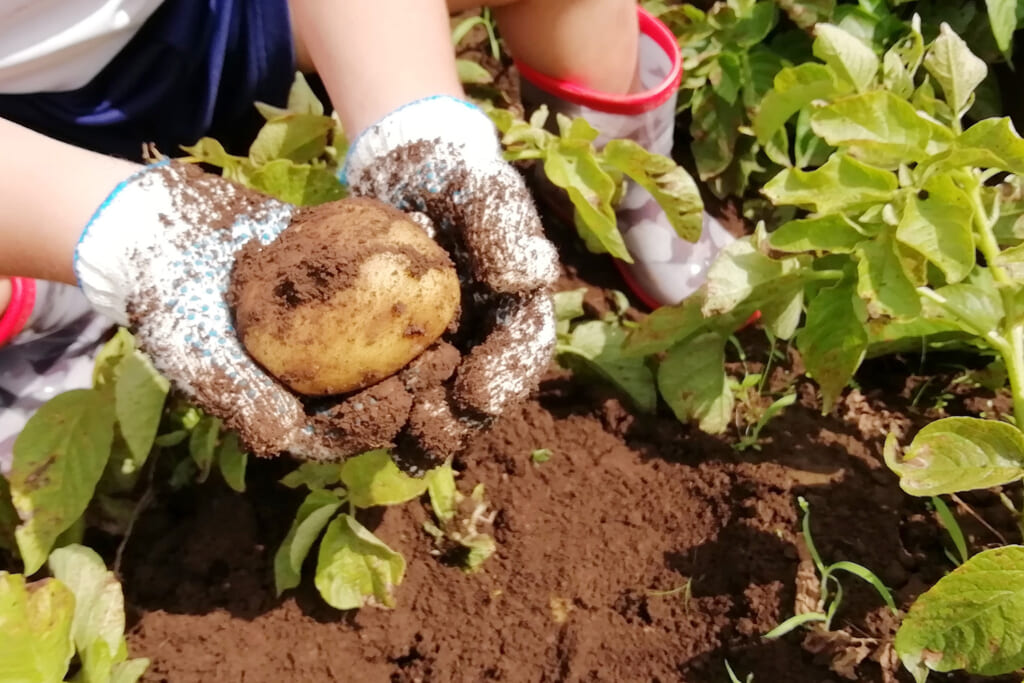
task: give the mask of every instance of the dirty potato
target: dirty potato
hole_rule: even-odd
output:
[[[458,276],[447,253],[403,213],[377,200],[362,198],[342,200],[298,211],[291,224],[268,246],[252,240],[238,252],[228,296],[242,343],[254,359],[293,391],[310,396],[347,393],[373,384],[400,370],[443,334],[459,311],[460,295]]]

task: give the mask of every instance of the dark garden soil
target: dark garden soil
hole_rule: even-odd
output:
[[[302,588],[277,598],[273,590],[272,561],[301,496],[276,483],[294,464],[268,460],[251,464],[246,495],[237,495],[216,481],[175,494],[160,492],[135,526],[121,565],[129,611],[131,652],[152,659],[147,681],[359,681],[504,681],[725,682],[727,659],[742,679],[752,672],[757,683],[910,680],[898,668],[887,646],[898,622],[870,589],[846,579],[847,595],[832,635],[800,631],[773,643],[759,637],[812,598],[817,585],[799,533],[798,495],[811,502],[813,536],[826,561],[850,559],[877,571],[904,607],[952,566],[943,554],[943,534],[922,501],[904,495],[880,458],[882,439],[891,428],[907,436],[938,414],[933,409],[941,398],[950,414],[998,410],[1002,402],[981,392],[948,391],[940,371],[928,385],[904,379],[915,371],[898,359],[868,364],[854,389],[830,416],[819,415],[813,383],[796,381],[800,401],[766,427],[761,450],[734,450],[735,434],[710,438],[668,416],[635,416],[616,398],[553,370],[535,397],[478,439],[457,463],[464,491],[482,481],[497,515],[492,528],[499,549],[478,574],[467,574],[432,555],[432,539],[421,528],[430,511],[424,501],[371,512],[362,521],[409,562],[396,609],[339,613],[320,602],[308,570]],[[960,516],[973,548],[1021,540],[994,492],[964,495]],[[604,305],[601,287],[618,287],[606,264],[567,247],[565,288],[588,284],[575,273],[590,273],[588,303],[597,310]],[[768,351],[756,329],[742,332],[752,372]],[[771,385],[780,391],[799,368],[790,363],[777,364]],[[549,462],[533,464],[530,452],[541,447],[554,452]]]

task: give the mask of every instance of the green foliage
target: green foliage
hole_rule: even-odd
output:
[[[895,638],[895,651],[919,683],[924,683],[929,671],[945,672],[960,669],[987,676],[1008,673],[1024,666],[1020,604],[1024,596],[1024,547],[1008,546],[987,550],[969,558],[962,532],[942,500],[933,497],[939,517],[950,534],[959,555],[960,566],[917,599],[904,620]],[[1000,422],[966,417],[940,419],[920,430],[901,457],[894,435],[889,436],[885,445],[885,462],[900,478],[900,486],[911,495],[930,496],[1009,483],[1024,478],[1024,437],[1017,427]]]
[[[820,624],[815,627],[830,630],[832,622],[840,606],[843,594],[842,585],[837,576],[837,572],[843,572],[860,579],[874,588],[891,611],[896,614],[897,610],[891,593],[881,580],[871,571],[862,565],[848,561],[839,561],[829,564],[824,563],[814,543],[810,528],[810,505],[804,498],[800,497],[798,503],[803,512],[802,523],[802,534],[807,551],[819,576],[820,584],[820,596],[818,600],[818,611],[810,611],[797,614],[784,621],[763,636],[766,640],[778,638],[802,626],[809,624]]]
[[[895,437],[890,434],[885,443],[885,457],[887,465],[900,477],[900,486],[909,494],[919,496],[932,496],[1001,485],[1024,478],[1024,435],[1016,427],[998,421],[967,417],[950,417],[931,423],[919,431],[904,454],[900,457]]]
[[[3,536],[12,532],[27,575],[37,572],[62,534],[79,522],[96,496],[101,504],[133,490],[142,469],[154,453],[187,442],[201,481],[214,464],[219,465],[226,481],[237,490],[243,490],[246,454],[240,447],[236,435],[222,432],[219,421],[168,401],[169,383],[155,370],[127,330],[121,328],[99,351],[95,362],[92,388],[67,391],[46,402],[29,420],[15,442],[11,469],[3,483],[9,494],[15,516],[0,513]]]
[[[424,528],[435,540],[435,553],[459,565],[468,573],[478,571],[486,560],[496,551],[496,543],[492,536],[482,531],[479,526],[493,524],[495,512],[490,511],[485,498],[484,484],[477,484],[468,497],[458,490],[450,461],[428,473],[429,484],[428,491],[431,504],[437,523],[425,520]]]
[[[809,375],[819,384],[824,412],[829,410],[866,357],[896,349],[955,343],[982,349],[1003,359],[1020,411],[1024,415],[1024,329],[1018,307],[1024,287],[1024,270],[1017,266],[1022,238],[998,226],[1004,211],[1018,212],[1021,200],[1015,174],[998,186],[989,181],[997,174],[1023,172],[1024,143],[1008,119],[985,119],[966,127],[962,124],[988,68],[947,25],[927,46],[919,29],[905,25],[898,41],[882,52],[839,24],[817,23],[812,51],[819,60],[781,68],[753,120],[752,130],[763,145],[801,121],[830,151],[818,167],[805,170],[791,162],[764,185],[763,193],[772,203],[801,213],[769,232],[764,228],[726,248],[710,270],[706,286],[683,304],[656,312],[628,334],[626,352],[651,354],[699,340],[712,361],[710,332],[726,335],[755,310],[761,310],[765,326],[781,339],[795,338]],[[715,402],[686,387],[680,417],[714,418]],[[719,395],[717,382],[701,384],[706,396]]]
[[[519,119],[510,110],[487,107],[487,111],[502,135],[506,159],[512,161],[527,159],[538,160],[549,182],[566,192],[576,211],[576,227],[588,248],[597,253],[608,253],[627,262],[633,262],[617,226],[615,207],[627,179],[640,185],[651,193],[680,237],[696,242],[701,232],[703,204],[695,183],[686,171],[669,158],[651,153],[630,140],[611,140],[599,151],[594,145],[599,133],[582,118],[571,119],[561,114],[556,114],[557,134],[547,130],[549,112],[543,106],[527,120]]]
[[[610,383],[628,398],[639,411],[653,412],[657,404],[657,396],[653,374],[643,358],[629,357],[623,354],[623,343],[626,335],[622,318],[627,305],[624,300],[620,309],[610,311],[600,320],[581,320],[584,314],[582,306],[584,289],[557,293],[555,297],[557,328],[556,360],[563,366],[574,371],[582,379],[597,379]]]
[[[0,572],[0,630],[5,635],[0,641],[0,680],[30,683],[48,683],[64,680],[77,652],[78,671],[71,680],[82,683],[133,683],[141,677],[150,663],[145,659],[129,659],[124,635],[125,621],[124,600],[118,581],[95,552],[81,545],[69,545],[54,551],[48,560],[52,576],[27,584],[24,575]]]
[[[336,464],[304,463],[283,478],[282,483],[291,488],[305,487],[310,490],[297,511],[287,535],[274,556],[274,579],[278,594],[299,585],[304,562],[319,538],[314,582],[323,599],[337,609],[352,609],[365,606],[394,607],[394,592],[404,576],[405,560],[359,523],[355,515],[358,509],[403,504],[429,492],[430,501],[441,527],[431,526],[431,531],[437,529],[441,536],[467,549],[465,567],[475,569],[494,551],[493,539],[472,527],[472,534],[456,517],[463,497],[456,489],[450,463],[436,468],[420,478],[410,477],[397,468],[387,450],[372,450]],[[480,522],[478,514],[472,525]]]
[[[74,612],[75,597],[65,585],[54,579],[44,579],[27,585],[24,575],[0,572],[0,628],[5,636],[0,641],[0,680],[36,683],[49,683],[62,680],[74,653],[74,644],[71,638],[71,624]]]
[[[414,478],[400,471],[386,450],[374,450],[346,460],[340,470],[340,480],[348,492],[348,500],[358,508],[400,504],[416,498],[423,494],[427,489],[426,477]]]
[[[45,404],[31,419],[15,442],[12,467],[8,477],[12,502],[20,520],[14,536],[27,574],[33,574],[43,565],[58,536],[73,525],[85,511],[110,455],[114,422],[113,406],[98,395],[96,390],[77,390],[64,393]]]
[[[743,195],[752,177],[762,173],[772,164],[766,153],[766,145],[752,138],[745,130],[750,125],[750,112],[755,110],[771,86],[773,77],[785,64],[784,57],[767,43],[768,37],[778,25],[779,14],[775,3],[769,0],[759,1],[730,0],[715,3],[706,12],[688,4],[668,6],[659,3],[650,7],[676,34],[682,55],[683,78],[677,106],[682,111],[689,110],[691,114],[692,151],[700,178],[718,196]]]
[[[531,452],[531,461],[537,465],[542,464],[550,460],[553,454],[551,450],[546,448],[539,448],[541,449],[536,449]]]
[[[907,614],[896,636],[894,646],[903,663],[919,683],[924,683],[930,671],[945,672],[961,669],[981,675],[997,675],[1014,672],[1024,665],[1024,546],[1005,546],[984,551],[971,558],[919,597]]]
[[[315,583],[318,590],[326,602],[337,609],[355,609],[365,605],[394,606],[393,589],[401,583],[405,569],[405,561],[402,555],[392,550],[358,522],[352,514],[340,514],[329,523],[320,544]]]
[[[341,198],[346,193],[337,176],[339,164],[343,161],[348,145],[338,118],[325,115],[323,105],[309,87],[301,73],[297,73],[289,97],[287,107],[283,109],[260,103],[256,105],[266,122],[250,147],[248,156],[230,155],[219,142],[211,138],[202,138],[194,146],[182,148],[189,155],[181,161],[200,162],[219,168],[224,177],[288,202],[300,205],[314,205]]]
[[[89,683],[104,683],[108,681],[120,683],[132,683],[140,678],[148,666],[148,659],[127,659],[127,646],[124,635],[125,623],[124,599],[120,585],[115,575],[107,570],[102,560],[92,549],[79,545],[72,545],[55,550],[47,561],[54,579],[66,585],[74,596],[74,613],[71,625],[71,637],[83,668],[74,680]]]

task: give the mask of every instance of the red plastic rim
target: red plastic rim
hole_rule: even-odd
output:
[[[4,345],[20,333],[24,328],[31,314],[35,303],[36,289],[35,281],[29,278],[14,277],[9,278],[11,286],[11,298],[5,310],[0,316],[0,346]]]
[[[656,108],[667,101],[679,87],[682,75],[681,55],[675,36],[666,25],[643,8],[638,7],[639,26],[641,33],[653,39],[672,61],[669,73],[659,86],[639,93],[619,95],[603,93],[573,82],[545,75],[516,60],[516,66],[522,77],[543,91],[572,103],[603,112],[615,114],[640,114]]]

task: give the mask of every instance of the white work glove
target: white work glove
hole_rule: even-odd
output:
[[[473,347],[462,361],[450,386],[417,393],[404,443],[395,454],[411,467],[421,464],[407,462],[414,455],[426,456],[425,464],[459,450],[468,431],[487,424],[534,388],[549,364],[555,341],[555,320],[549,291],[558,274],[557,252],[545,237],[533,201],[519,173],[502,158],[497,132],[482,110],[458,98],[440,96],[421,99],[396,110],[361,134],[352,144],[343,174],[354,195],[375,197],[408,212],[420,212],[429,220],[422,223],[452,256],[463,283],[463,321],[481,321],[479,327],[466,330],[465,322],[457,334],[462,348]]]
[[[349,436],[327,428],[317,416],[308,416],[300,400],[253,363],[238,339],[225,298],[237,248],[254,238],[268,244],[288,225],[295,207],[272,199],[188,165],[165,161],[145,168],[115,189],[86,227],[76,252],[75,269],[85,295],[99,312],[130,329],[153,363],[188,399],[238,432],[245,445],[257,455],[274,455],[284,450],[302,458],[336,460],[373,445],[354,442]]]

